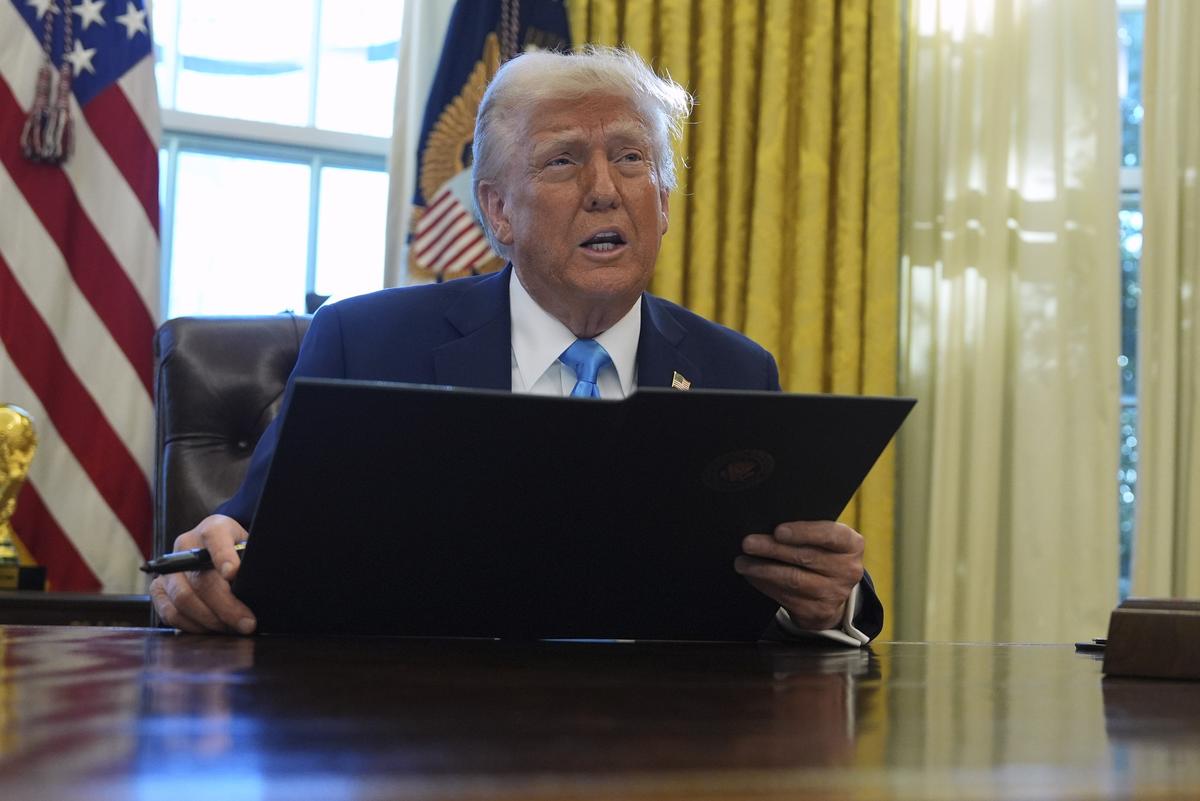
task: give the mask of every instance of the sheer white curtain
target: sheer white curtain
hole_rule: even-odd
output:
[[[450,0],[405,0],[402,25],[392,144],[389,159],[389,190],[385,255],[385,286],[391,287],[407,283],[407,245],[413,196],[418,173],[417,156],[423,118],[431,84],[440,59],[446,32],[455,3]]]
[[[1200,296],[1200,125],[1200,4],[1189,0],[1148,0],[1146,11],[1144,58],[1143,183],[1144,239],[1142,258],[1139,333],[1139,462],[1136,537],[1133,556],[1133,592],[1139,595],[1200,597]]]
[[[902,277],[901,390],[921,401],[900,435],[897,637],[930,640],[1069,641],[1103,633],[1117,594],[1118,533],[1115,491],[1119,405],[1118,130],[1116,11],[1112,0],[913,0],[910,11]]]

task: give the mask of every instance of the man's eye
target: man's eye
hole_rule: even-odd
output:
[[[635,152],[624,153],[620,158],[620,161],[631,163],[635,163],[643,161],[642,154]]]
[[[567,166],[571,163],[569,158],[565,157],[557,157],[547,162],[547,166]]]

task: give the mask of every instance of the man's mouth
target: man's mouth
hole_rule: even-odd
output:
[[[602,232],[594,235],[582,243],[581,246],[593,252],[600,253],[609,252],[626,243],[622,236],[616,232]]]

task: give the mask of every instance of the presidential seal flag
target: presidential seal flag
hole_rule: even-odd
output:
[[[473,213],[470,178],[472,141],[476,116],[485,88],[502,62],[527,49],[566,49],[571,45],[566,12],[563,0],[459,0],[449,22],[442,51],[426,105],[417,157],[418,175],[414,194],[408,245],[408,270],[411,278],[439,280],[493,271],[502,266],[500,258],[493,253]]]
[[[47,570],[50,587],[58,590],[132,592],[143,588],[137,567],[150,552],[152,525],[151,481],[154,437],[152,339],[158,314],[159,268],[158,144],[160,131],[151,35],[144,0],[0,0],[0,400],[26,408],[37,426],[40,445],[11,523],[22,545]]]

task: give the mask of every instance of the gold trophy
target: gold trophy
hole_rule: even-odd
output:
[[[45,568],[21,565],[10,520],[15,510],[17,496],[27,476],[37,445],[36,435],[31,417],[22,408],[12,405],[0,404],[0,589],[45,589]]]

